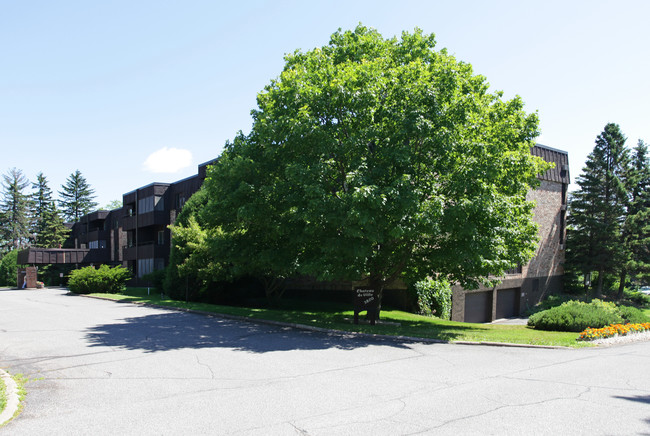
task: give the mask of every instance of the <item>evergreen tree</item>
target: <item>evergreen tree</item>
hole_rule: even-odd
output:
[[[31,229],[32,233],[38,233],[39,229],[43,226],[42,222],[44,218],[44,215],[47,209],[51,208],[52,198],[52,191],[49,187],[47,179],[41,171],[37,176],[37,180],[32,186],[33,193],[31,195],[32,204],[31,219]]]
[[[3,198],[0,204],[1,215],[0,216],[0,238],[5,248],[10,250],[23,248],[29,244],[30,234],[29,228],[30,202],[29,196],[23,192],[29,186],[29,182],[20,169],[13,168],[7,174],[3,175]]]
[[[60,248],[70,231],[65,225],[62,217],[58,210],[54,201],[51,201],[49,205],[43,210],[42,218],[39,222],[35,244],[39,247],[48,248]]]
[[[629,196],[629,201],[624,228],[624,246],[626,251],[620,274],[618,298],[622,298],[628,272],[637,278],[650,279],[650,160],[647,145],[640,139],[633,152],[626,180]]]
[[[87,182],[78,169],[76,172],[71,174],[66,181],[59,193],[61,197],[59,202],[64,218],[68,221],[79,221],[80,217],[92,211],[98,204],[92,200],[95,198],[94,191]]]
[[[568,224],[567,259],[568,269],[580,272],[584,275],[593,271],[598,272],[598,281],[596,287],[596,297],[602,297],[604,274],[618,273],[625,258],[625,250],[623,244],[623,227],[628,199],[625,181],[629,162],[629,154],[625,146],[625,138],[617,124],[609,123],[597,138],[595,147],[588,157],[582,173],[576,181],[580,188],[571,197]]]

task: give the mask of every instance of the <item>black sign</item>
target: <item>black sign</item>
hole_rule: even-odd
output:
[[[355,289],[354,308],[354,323],[359,324],[359,313],[365,310],[367,313],[371,325],[375,325],[378,310],[378,298],[375,291],[376,290],[359,288],[360,289]]]

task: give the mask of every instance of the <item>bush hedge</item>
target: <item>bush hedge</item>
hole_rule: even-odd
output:
[[[141,277],[141,281],[146,283],[153,287],[159,291],[163,291],[163,284],[166,274],[166,269],[160,269],[144,275]]]
[[[17,284],[17,260],[18,250],[12,250],[4,255],[0,260],[0,286],[8,286],[15,287]]]
[[[614,303],[594,299],[589,303],[571,300],[559,306],[531,315],[527,324],[539,330],[581,332],[588,328],[602,328],[608,325],[632,322],[634,323],[647,322],[648,318],[638,309],[628,306],[617,307]]]
[[[628,291],[626,290],[624,295],[626,299],[637,305],[644,307],[650,307],[650,296],[637,291]]]
[[[415,283],[414,287],[417,293],[418,299],[419,312],[425,315],[434,315],[442,319],[449,320],[451,316],[452,298],[452,292],[450,284],[447,280],[436,280],[429,278]]]
[[[639,309],[635,307],[629,306],[619,306],[619,311],[621,315],[625,322],[630,323],[643,323],[650,322],[650,318],[646,315]]]
[[[126,291],[126,281],[130,279],[131,275],[129,270],[121,266],[117,266],[112,268],[107,265],[102,265],[97,269],[91,266],[71,271],[69,275],[68,286],[71,291],[78,294],[101,293],[120,293]]]

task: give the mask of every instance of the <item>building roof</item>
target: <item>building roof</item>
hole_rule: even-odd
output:
[[[555,164],[554,168],[549,169],[543,174],[539,176],[540,179],[555,182],[569,184],[570,180],[568,160],[568,152],[560,150],[540,144],[536,144],[531,150],[531,154],[542,158],[547,162],[553,163]]]

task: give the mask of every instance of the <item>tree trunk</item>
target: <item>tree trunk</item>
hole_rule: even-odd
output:
[[[617,296],[617,300],[619,300],[620,301],[623,297],[624,290],[627,273],[627,269],[623,268],[620,274],[620,280],[618,292]]]
[[[380,316],[382,299],[383,297],[383,290],[385,285],[385,281],[380,279],[371,278],[369,282],[370,289],[373,289],[375,297],[377,300],[376,312],[375,316],[375,320],[379,320]],[[367,315],[370,315],[369,311]]]
[[[285,290],[283,280],[275,278],[265,277],[262,280],[264,287],[267,300],[271,306],[277,306]]]
[[[603,285],[604,273],[602,269],[601,268],[598,272],[598,282],[597,284],[595,298],[602,299],[602,289]]]

